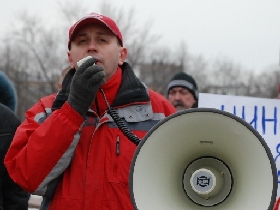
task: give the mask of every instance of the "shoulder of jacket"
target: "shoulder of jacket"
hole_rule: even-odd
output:
[[[31,115],[35,115],[39,113],[51,113],[51,109],[52,105],[57,93],[56,93],[49,95],[39,99],[39,101],[33,105],[30,109],[27,110],[27,113],[30,113]]]
[[[166,116],[170,115],[171,114],[176,112],[176,110],[174,106],[172,106],[172,105],[163,95],[159,93],[149,89],[149,92],[151,103],[153,107],[154,111],[158,112],[161,111],[165,112]]]
[[[161,102],[159,101],[164,102],[168,102],[168,100],[162,95],[161,94],[150,89],[148,91],[150,98],[151,101],[154,101]]]
[[[0,104],[0,119],[4,121],[2,122],[6,122],[5,123],[1,125],[1,131],[3,131],[3,128],[16,127],[20,124],[20,120],[19,119],[13,111],[8,107],[1,103]]]
[[[53,94],[46,96],[40,99],[39,102],[40,103],[46,108],[51,108],[54,100],[57,94],[58,93],[53,93]]]

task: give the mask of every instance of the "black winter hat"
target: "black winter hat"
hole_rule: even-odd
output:
[[[6,75],[4,72],[0,71],[0,103],[1,103],[8,107],[13,111],[15,112],[17,107],[17,98],[16,91],[13,84],[10,80]]]
[[[193,94],[196,101],[198,101],[198,97],[199,93],[198,92],[198,88],[196,83],[193,77],[189,75],[184,72],[180,72],[176,74],[175,74],[169,83],[167,88],[168,92],[166,93],[169,93],[170,89],[174,87],[181,87],[186,88]]]

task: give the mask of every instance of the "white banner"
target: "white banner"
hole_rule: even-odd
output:
[[[249,97],[211,94],[199,93],[199,107],[211,108],[215,108],[221,110],[229,112],[241,118],[247,122],[252,126],[262,135],[271,151],[278,170],[278,190],[277,197],[280,196],[280,135],[280,99],[269,99]]]

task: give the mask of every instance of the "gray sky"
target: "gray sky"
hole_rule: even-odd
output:
[[[127,8],[134,7],[137,14],[135,14],[137,23],[144,24],[151,20],[152,24],[151,31],[162,36],[160,43],[175,50],[182,41],[186,42],[190,54],[196,55],[200,54],[208,61],[214,60],[221,56],[231,60],[249,70],[254,70],[259,73],[271,65],[279,65],[280,37],[280,0],[174,0],[170,1],[154,0],[111,0],[114,6]],[[15,17],[18,12],[26,10],[31,14],[36,14],[49,21],[49,24],[54,24],[59,20],[58,11],[57,0],[26,0],[22,1],[14,0],[5,0],[1,1],[0,18],[1,18],[0,27],[1,34],[6,32],[11,27],[10,23],[16,19]],[[82,4],[88,8],[88,12],[98,11],[101,0],[79,0]],[[66,0],[58,0],[62,2]]]

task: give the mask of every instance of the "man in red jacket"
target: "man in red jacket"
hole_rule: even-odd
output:
[[[68,59],[72,69],[68,71],[62,84],[61,92],[43,98],[27,111],[25,120],[19,127],[16,133],[12,144],[5,158],[5,164],[12,178],[20,185],[31,193],[41,195],[45,197],[40,208],[54,210],[60,209],[117,210],[133,210],[128,187],[128,179],[130,164],[137,145],[151,127],[159,121],[169,115],[176,112],[175,108],[161,95],[147,88],[135,75],[129,64],[124,61],[127,55],[127,50],[124,46],[122,35],[114,21],[108,17],[94,13],[90,13],[76,22],[69,30]]]

